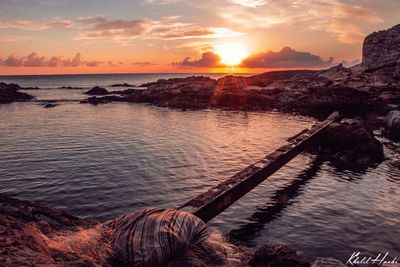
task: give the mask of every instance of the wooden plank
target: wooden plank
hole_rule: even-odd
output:
[[[339,112],[334,112],[324,121],[316,124],[310,129],[296,136],[287,144],[279,148],[273,152],[267,155],[262,159],[255,163],[250,165],[238,173],[234,175],[227,180],[213,187],[206,192],[199,195],[193,199],[187,202],[177,209],[193,213],[204,221],[207,222],[219,214],[278,170],[300,153],[308,146],[317,140],[324,132],[329,125],[340,119]]]

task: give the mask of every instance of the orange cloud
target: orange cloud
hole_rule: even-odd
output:
[[[286,47],[278,52],[268,51],[268,52],[251,55],[245,59],[243,61],[239,66],[243,68],[311,68],[328,67],[333,65],[333,58],[326,60],[324,60],[320,57],[307,52],[300,52],[288,47]],[[201,58],[196,60],[191,60],[191,58],[187,57],[182,61],[177,63],[173,63],[174,66],[181,67],[189,67],[212,68],[223,68],[228,66],[221,64],[221,57],[213,52],[207,52],[202,54]]]
[[[175,66],[180,67],[205,67],[209,68],[218,67],[223,67],[220,62],[221,62],[221,58],[216,54],[212,52],[206,52],[202,54],[201,58],[197,60],[193,60],[192,61],[190,57],[186,57],[182,62],[175,63],[171,63]]]
[[[99,66],[103,62],[94,60],[90,61],[85,61],[80,53],[78,53],[72,58],[65,58],[61,56],[56,56],[48,58],[41,56],[34,52],[26,56],[20,57],[13,55],[8,56],[5,60],[0,60],[0,65],[4,66],[13,67],[78,67],[82,66],[95,67]]]
[[[340,42],[349,44],[362,42],[363,38],[366,34],[362,29],[366,24],[370,24],[383,22],[383,20],[376,12],[355,4],[345,3],[338,0],[320,0],[300,1],[296,0],[280,1],[272,1],[242,0],[230,0],[231,3],[235,3],[235,5],[229,5],[219,9],[219,13],[222,18],[242,28],[250,29],[265,28],[272,28],[278,26],[294,26],[307,29],[323,31],[331,34],[337,38]]]
[[[72,26],[72,22],[71,21],[58,18],[55,18],[50,20],[44,21],[35,22],[35,21],[22,20],[6,21],[0,22],[0,29],[13,29],[24,30],[33,31],[44,30],[52,28],[62,28],[66,29],[71,27]]]

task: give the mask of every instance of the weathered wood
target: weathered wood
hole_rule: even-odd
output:
[[[329,125],[340,119],[339,112],[334,112],[325,121],[315,124],[312,128],[293,138],[288,144],[281,147],[269,154],[259,161],[250,165],[238,173],[234,175],[227,180],[213,187],[206,192],[201,194],[178,208],[179,209],[193,213],[204,221],[207,222],[219,214],[278,170],[300,153],[308,146],[317,140],[320,135],[324,132]]]

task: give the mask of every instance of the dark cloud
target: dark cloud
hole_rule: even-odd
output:
[[[269,51],[269,52],[252,55],[245,59],[241,65],[242,67],[255,68],[298,68],[305,67],[303,68],[318,67],[326,67],[332,65],[333,61],[333,57],[326,61],[322,60],[321,57],[312,54],[308,52],[299,52],[289,47],[284,47],[280,52],[275,52]]]
[[[212,52],[206,52],[204,53],[203,53],[201,58],[197,60],[191,60],[191,58],[190,57],[186,57],[182,62],[174,63],[172,64],[179,67],[221,67],[222,65],[220,64],[221,58],[216,54]]]
[[[0,60],[0,65],[4,66],[13,67],[60,67],[58,66],[65,67],[77,67],[82,66],[95,67],[99,66],[103,62],[94,60],[90,61],[85,61],[80,53],[78,53],[72,58],[65,58],[61,56],[56,56],[48,58],[43,56],[39,56],[36,52],[33,52],[28,55],[23,57],[18,57],[14,55],[10,55],[4,60]]]

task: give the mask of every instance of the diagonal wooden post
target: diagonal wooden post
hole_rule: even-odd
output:
[[[324,132],[328,126],[334,122],[339,120],[340,116],[338,112],[334,112],[324,121],[316,124],[310,129],[296,136],[286,145],[282,146],[259,161],[250,165],[238,173],[234,175],[227,180],[213,187],[206,192],[199,195],[193,199],[187,202],[178,208],[185,211],[190,212],[207,222],[222,212],[282,167],[299,154],[308,146],[315,142]]]

